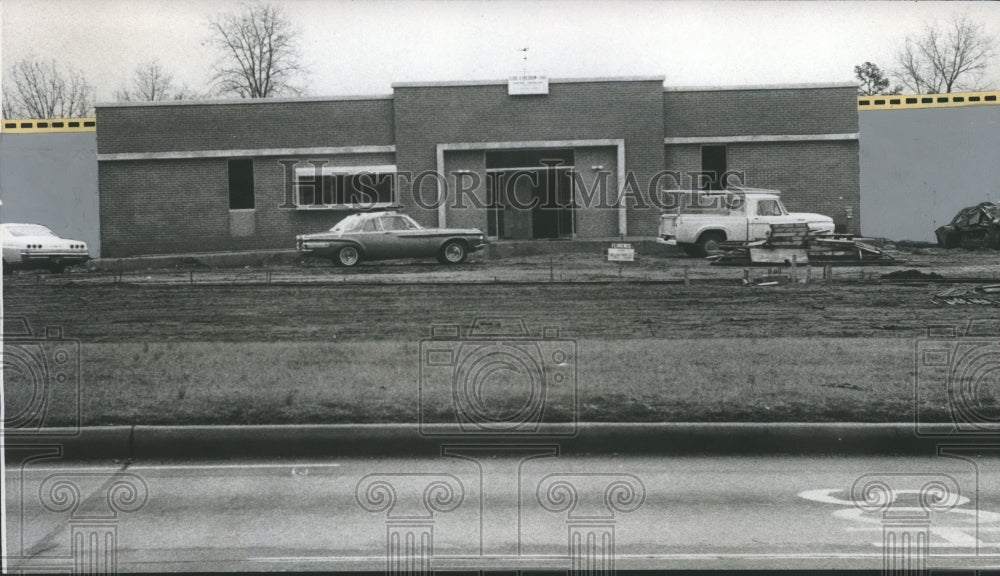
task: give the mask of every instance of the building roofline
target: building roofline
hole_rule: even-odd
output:
[[[857,88],[858,82],[843,81],[841,82],[819,83],[802,83],[772,84],[746,85],[706,86],[664,86],[664,92],[732,91],[761,90],[786,89],[815,89],[838,88]]]
[[[95,108],[116,108],[162,106],[186,106],[251,104],[326,102],[349,101],[382,100],[389,100],[393,99],[393,94],[382,94],[378,95],[357,95],[335,96],[301,97],[228,99],[171,100],[153,102],[147,101],[135,102],[131,101],[105,102],[95,104]]]
[[[392,83],[393,88],[440,87],[478,86],[493,85],[507,85],[508,79],[493,79],[489,80],[430,81],[406,82]],[[623,76],[621,77],[590,77],[568,78],[549,78],[549,84],[580,83],[611,82],[665,82],[665,76]]]
[[[249,105],[269,103],[292,103],[393,100],[394,94],[371,94],[365,95],[265,98],[169,100],[152,102],[146,101],[108,101],[95,104],[95,108],[159,107],[182,106],[241,105]],[[828,83],[775,84],[708,86],[664,86],[664,92],[702,92],[791,89],[855,88],[859,85],[855,82],[834,82]],[[506,85],[508,80],[460,80],[454,81],[401,82],[391,84],[392,88],[447,87]],[[549,84],[613,82],[665,82],[665,76],[624,76],[614,77],[549,78]]]

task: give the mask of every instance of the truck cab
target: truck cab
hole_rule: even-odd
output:
[[[679,190],[664,191],[669,208],[661,214],[658,242],[681,247],[690,256],[705,256],[720,249],[721,243],[729,241],[740,242],[763,240],[769,236],[771,224],[807,223],[811,234],[831,234],[835,231],[832,218],[821,214],[789,212],[781,201],[780,192],[776,190],[745,188],[731,188],[720,191],[701,191]]]

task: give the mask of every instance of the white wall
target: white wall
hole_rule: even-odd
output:
[[[860,137],[861,228],[864,236],[935,242],[934,229],[949,222],[961,208],[985,201],[1000,202],[1000,104],[963,107],[859,111]]]
[[[0,222],[27,222],[45,225],[61,236],[86,241],[92,258],[100,257],[100,235],[98,181],[95,132],[76,133],[2,134],[0,138],[0,199],[4,203],[0,207]]]

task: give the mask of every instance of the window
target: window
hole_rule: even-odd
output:
[[[757,206],[757,216],[781,216],[782,214],[781,208],[776,200],[759,200]]]
[[[6,231],[13,236],[17,237],[26,236],[38,236],[59,237],[49,229],[41,225],[27,224],[13,224],[5,227]]]
[[[229,210],[255,209],[254,196],[253,159],[230,159],[228,163],[229,201]]]
[[[409,230],[414,228],[407,219],[401,216],[388,216],[380,218],[382,230],[384,231]]]
[[[295,174],[296,206],[302,209],[372,208],[392,206],[396,202],[395,177],[395,166],[372,167],[364,169],[348,169],[323,166],[317,180],[316,170],[313,166],[297,167]]]
[[[701,147],[701,159],[702,171],[710,175],[709,190],[723,190],[723,185],[722,179],[727,170],[726,153],[726,145],[706,145]]]

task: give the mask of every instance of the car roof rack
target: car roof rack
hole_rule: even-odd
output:
[[[763,193],[772,194],[780,196],[781,194],[780,190],[775,189],[757,188],[753,187],[737,186],[731,186],[727,188],[727,190],[740,192],[747,193]]]
[[[354,213],[359,214],[367,214],[390,213],[402,213],[402,206],[393,206],[389,207],[385,207],[371,208],[366,209],[362,208],[358,208]]]

